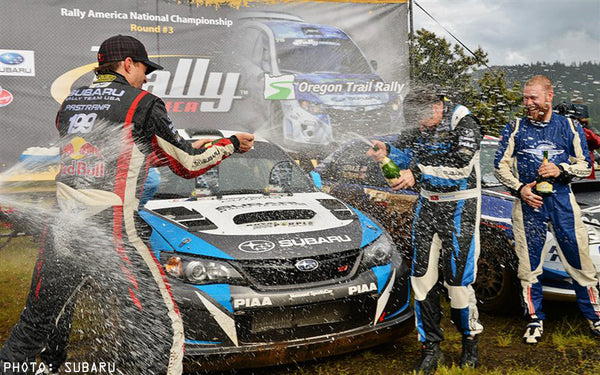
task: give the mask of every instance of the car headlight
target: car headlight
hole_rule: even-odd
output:
[[[308,112],[312,114],[320,114],[323,112],[323,108],[321,104],[319,104],[304,100],[299,100],[299,104],[301,108]]]
[[[395,246],[391,240],[386,234],[383,234],[373,242],[364,248],[364,255],[362,261],[363,265],[370,267],[384,265],[390,263]]]
[[[205,259],[177,256],[170,254],[160,257],[166,260],[162,263],[167,274],[171,276],[182,280],[188,283],[196,284],[229,283],[239,283],[242,279],[242,277],[235,268],[226,262]]]

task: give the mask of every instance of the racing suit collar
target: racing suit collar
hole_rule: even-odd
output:
[[[94,83],[113,82],[124,84],[131,86],[125,77],[119,73],[118,73],[111,71],[110,72],[100,73],[95,77]]]
[[[555,115],[556,114],[552,113],[550,120],[541,122],[532,120],[526,117],[525,117],[529,122],[529,123],[535,127],[540,128],[544,128],[551,122]]]

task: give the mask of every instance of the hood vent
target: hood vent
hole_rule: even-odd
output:
[[[357,217],[354,211],[353,211],[346,205],[342,202],[336,199],[318,199],[319,203],[324,207],[330,211],[337,218],[341,220],[351,220]]]
[[[308,209],[298,209],[296,210],[277,210],[257,212],[247,213],[237,215],[233,218],[234,224],[244,224],[261,222],[274,221],[306,220],[311,219],[317,214],[313,211]]]
[[[207,218],[195,211],[182,206],[171,207],[153,210],[157,213],[176,222],[191,232],[215,229],[218,227]]]

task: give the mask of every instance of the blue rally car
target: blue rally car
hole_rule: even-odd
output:
[[[512,231],[511,214],[515,200],[493,176],[493,161],[498,142],[496,138],[486,137],[481,146],[482,201],[480,235],[481,252],[478,264],[477,280],[474,285],[480,310],[491,312],[513,312],[519,303],[518,280],[516,276],[517,262]],[[336,197],[341,197],[354,206],[374,216],[391,235],[407,262],[412,258],[410,242],[410,229],[413,217],[412,206],[417,197],[416,190],[393,191],[382,176],[378,165],[365,155],[368,146],[359,140],[352,140],[342,145],[315,168],[323,179],[323,190]],[[571,185],[582,211],[583,219],[589,233],[590,253],[596,269],[600,271],[600,180],[576,181]],[[545,247],[547,254],[543,268],[543,285],[544,299],[574,300],[572,281],[561,263],[552,233],[548,232]],[[393,142],[396,136],[377,137],[384,142]]]
[[[264,366],[333,355],[388,342],[411,330],[413,313],[409,305],[409,271],[387,232],[372,218],[341,200],[320,191],[312,180],[278,146],[258,138],[253,150],[244,154],[235,154],[196,180],[184,180],[165,170],[161,170],[161,182],[156,194],[139,213],[152,228],[151,244],[166,272],[183,318],[186,342],[186,370],[209,370]],[[206,134],[195,134],[191,131],[179,131],[186,138],[207,138]]]
[[[249,109],[248,114],[260,108],[268,115],[271,133],[282,134],[275,140],[282,141],[286,148],[298,151],[314,146],[325,146],[339,141],[341,136],[348,131],[384,134],[393,129],[400,116],[400,95],[404,87],[400,81],[386,82],[376,73],[376,62],[367,60],[363,52],[343,30],[332,26],[310,23],[296,16],[278,12],[248,12],[240,19],[239,46],[236,51],[245,61],[244,71],[248,80],[244,83],[251,93],[255,93],[254,107]]]

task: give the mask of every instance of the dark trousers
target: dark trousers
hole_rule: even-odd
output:
[[[98,298],[101,304],[108,300],[117,300],[117,308],[106,308],[108,322],[116,322],[117,327],[112,326],[106,344],[112,348],[111,358],[105,360],[114,363],[118,371],[127,374],[166,374],[169,361],[169,353],[173,339],[173,331],[166,307],[150,270],[139,254],[127,240],[127,236],[123,236],[119,246],[115,246],[112,210],[108,209],[100,215],[79,222],[59,216],[53,224],[48,227],[42,241],[42,245],[33,274],[32,281],[25,308],[0,353],[0,361],[17,364],[34,361],[36,356],[45,349],[42,358],[47,365],[59,366],[66,358],[66,346],[70,330],[74,306],[78,293],[86,283],[92,282],[98,285],[94,290],[102,293]]]

